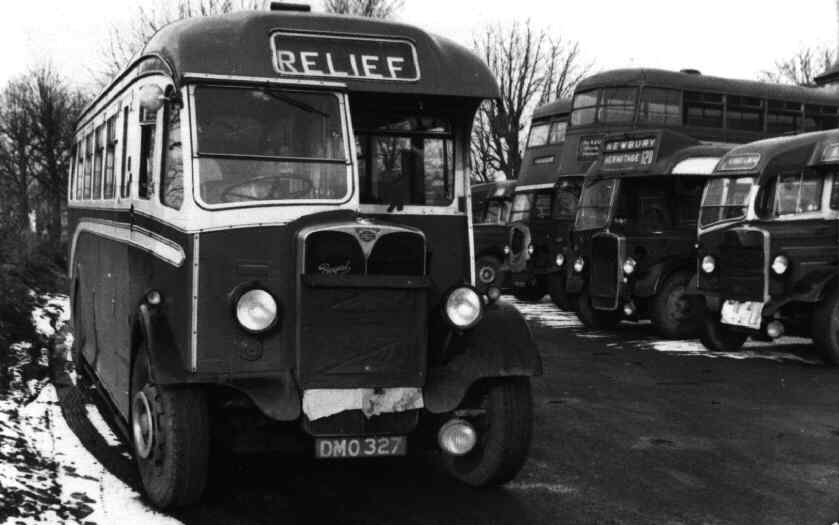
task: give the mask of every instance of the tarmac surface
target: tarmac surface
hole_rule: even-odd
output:
[[[697,341],[661,341],[649,325],[623,325],[612,332],[593,332],[580,326],[574,315],[559,311],[549,301],[518,305],[528,319],[542,354],[545,376],[533,380],[535,422],[531,458],[516,480],[504,488],[477,491],[450,480],[429,456],[410,456],[404,459],[320,461],[276,455],[241,456],[212,485],[202,504],[169,516],[186,524],[328,523],[333,524],[711,524],[832,524],[839,521],[839,370],[824,365],[808,340],[786,339],[777,344],[750,344],[746,351],[728,355],[707,353]],[[58,403],[71,430],[108,473],[136,490],[138,482],[125,447],[89,423],[90,392],[57,382]]]

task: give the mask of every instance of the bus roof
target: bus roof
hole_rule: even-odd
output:
[[[836,105],[837,95],[830,90],[737,79],[710,76],[697,73],[643,68],[611,70],[592,75],[584,79],[577,85],[575,93],[603,87],[631,86],[641,84],[690,90],[722,92],[736,95],[788,100],[795,99],[805,103],[826,104]]]
[[[200,79],[255,81],[261,82],[280,79],[311,80],[326,86],[344,87],[351,92],[361,92],[463,97],[481,99],[494,99],[500,97],[496,80],[483,61],[461,45],[413,26],[369,18],[290,11],[240,11],[224,15],[195,17],[174,22],[162,28],[148,41],[135,60],[102,91],[83,112],[80,121],[110,89],[142,63],[154,58],[163,60],[176,83]],[[297,60],[292,69],[302,70],[305,59],[307,72],[283,70],[279,51],[292,53]],[[365,53],[369,55],[370,64],[362,63]],[[288,51],[279,50],[279,45],[288,46]]]
[[[721,161],[714,172],[715,176],[760,175],[771,175],[785,169],[801,169],[806,166],[826,165],[839,163],[839,130],[828,130],[762,140],[737,146],[730,151]]]
[[[535,108],[532,115],[532,120],[541,119],[553,117],[553,116],[566,115],[570,114],[571,108],[571,98],[565,98],[563,99],[559,99],[546,103]]]
[[[717,161],[735,146],[734,144],[715,142],[704,142],[684,134],[664,129],[609,134],[605,137],[603,149],[598,159],[588,171],[587,178],[603,178],[637,176],[671,175],[688,176],[709,176],[713,171]]]

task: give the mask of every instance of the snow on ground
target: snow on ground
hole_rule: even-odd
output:
[[[64,361],[69,354],[72,337],[65,326],[69,317],[68,297],[60,295],[43,297],[40,305],[33,313],[33,321],[39,334],[47,338],[54,336],[52,382],[47,373],[32,374],[33,366],[49,370],[47,350],[33,352],[33,342],[12,344],[12,354],[18,359],[16,391],[0,392],[0,524],[60,523],[138,524],[151,523],[164,524],[181,522],[155,512],[142,502],[138,493],[112,471],[130,471],[130,459],[116,434],[111,429],[96,406],[76,384]],[[33,364],[33,354],[39,362]]]
[[[603,339],[608,348],[619,349],[651,349],[669,354],[693,357],[741,359],[764,359],[776,361],[795,361],[807,364],[821,365],[823,361],[815,353],[805,351],[813,344],[809,339],[794,337],[783,337],[773,342],[766,342],[750,340],[745,344],[743,350],[736,352],[713,352],[708,350],[697,340],[666,340],[655,337],[613,340],[620,337],[619,328],[614,331],[599,331],[585,328],[574,313],[560,310],[549,299],[535,303],[519,301],[510,295],[503,298],[513,303],[519,310],[528,322],[550,328],[573,329],[578,330],[574,336],[589,339]],[[638,323],[625,323],[635,327],[651,325],[650,321],[642,321]]]

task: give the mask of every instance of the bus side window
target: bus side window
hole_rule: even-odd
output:
[[[120,140],[122,144],[121,151],[120,184],[120,197],[125,198],[129,196],[131,179],[130,178],[130,171],[131,169],[130,162],[127,162],[128,148],[127,150],[128,138],[128,131],[129,107],[127,106],[123,108],[122,123],[122,132]]]
[[[92,182],[91,177],[93,169],[93,133],[91,132],[85,137],[85,154],[84,177],[83,199],[91,199],[91,194]]]
[[[78,152],[77,145],[78,144],[74,143],[71,148],[70,163],[70,175],[68,185],[69,189],[68,193],[70,201],[75,198],[75,187],[77,176],[77,158]]]
[[[830,209],[835,210],[839,210],[839,172],[834,172],[830,198]]]
[[[76,179],[75,188],[75,200],[81,200],[83,195],[84,151],[83,146],[84,146],[84,142],[81,138],[76,144],[76,166],[75,175]]]
[[[102,175],[104,147],[104,125],[100,125],[95,130],[95,140],[94,167],[92,191],[92,199],[102,199]]]
[[[140,198],[149,199],[153,193],[153,183],[152,179],[155,154],[156,130],[156,114],[148,111],[141,107],[140,110],[140,148],[139,171],[138,181],[139,189],[138,193]]]
[[[105,137],[106,143],[104,173],[104,186],[103,195],[105,199],[112,199],[114,196],[114,168],[116,145],[116,114],[106,121],[106,127]]]
[[[161,172],[161,202],[165,205],[179,210],[183,200],[183,167],[182,142],[180,120],[180,109],[176,104],[166,108],[165,112],[167,121],[165,133],[164,152],[164,162]]]

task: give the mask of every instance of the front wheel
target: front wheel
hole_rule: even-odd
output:
[[[470,419],[477,432],[477,443],[471,451],[462,456],[444,455],[446,470],[455,478],[468,485],[478,487],[501,485],[513,479],[521,469],[526,461],[530,446],[532,431],[532,398],[529,377],[511,377],[490,381],[477,385],[475,391],[470,393],[468,408],[475,408],[478,415]]]
[[[617,311],[611,311],[597,310],[592,306],[589,294],[585,289],[577,298],[577,307],[575,312],[580,321],[588,328],[599,329],[611,329],[616,327],[620,320],[620,313]]]
[[[700,323],[699,314],[701,310],[700,297],[686,294],[686,290],[690,279],[690,274],[686,272],[675,272],[666,279],[652,301],[652,319],[655,326],[662,336],[672,339],[696,338]]]
[[[162,509],[184,506],[197,502],[203,493],[208,476],[210,429],[207,403],[204,391],[194,387],[171,387],[155,384],[151,367],[146,352],[142,351],[136,356],[132,371],[131,398],[131,425],[135,462],[139,472],[145,494],[155,507]]]
[[[834,287],[815,307],[813,312],[811,328],[812,337],[816,346],[823,356],[830,364],[839,365],[839,287]]]
[[[574,307],[573,297],[569,295],[566,289],[566,279],[564,273],[560,272],[548,275],[548,291],[552,300],[557,307],[566,311],[572,311]]]
[[[720,352],[730,352],[739,351],[745,343],[748,338],[748,334],[743,332],[739,332],[725,326],[719,319],[719,315],[716,312],[706,311],[702,319],[700,330],[700,340],[705,347],[710,350]]]

